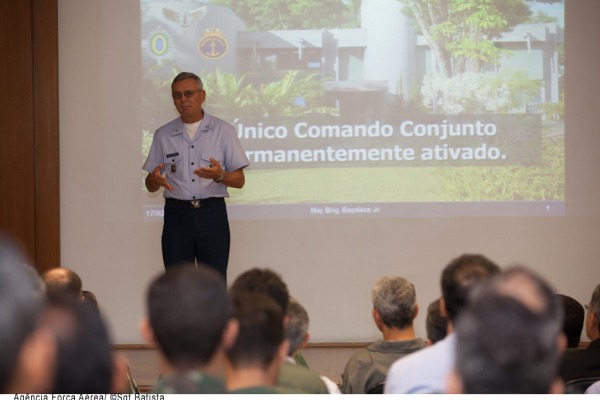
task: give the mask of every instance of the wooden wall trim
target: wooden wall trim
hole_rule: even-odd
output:
[[[0,179],[4,189],[0,198],[0,231],[7,234],[20,243],[33,264],[41,271],[60,264],[60,217],[58,78],[58,0],[0,1],[0,45],[6,57],[0,65],[0,118],[2,125],[0,133]]]
[[[360,348],[364,347],[370,343],[364,342],[330,342],[328,343],[313,343],[302,349],[301,352],[311,369],[317,374],[326,376],[335,381],[339,379],[347,362],[354,353]],[[151,391],[157,379],[161,372],[161,356],[156,346],[143,344],[122,344],[113,346],[114,350],[127,358],[132,375],[138,386],[144,392]]]
[[[34,121],[35,202],[35,262],[38,270],[42,271],[60,265],[60,217],[59,120],[58,69],[58,7],[57,0],[33,0],[32,7],[33,53]]]
[[[328,348],[332,349],[337,348],[360,348],[365,347],[372,342],[324,342],[322,343],[309,343],[306,348]],[[114,350],[153,350],[157,349],[157,345],[143,344],[116,344],[112,346]],[[591,342],[587,341],[581,341],[578,348],[583,349],[587,348]]]
[[[0,131],[0,179],[3,189],[0,198],[0,229],[21,243],[30,256],[32,256],[35,243],[33,214],[33,158],[31,154],[33,125],[31,115],[33,107],[32,103],[33,91],[31,80],[32,70],[31,47],[31,10],[30,3],[26,1],[20,2],[6,1],[0,3],[0,47],[5,55],[0,65],[0,94],[0,117],[2,124]]]
[[[361,348],[367,346],[371,342],[325,342],[321,343],[308,343],[307,348]],[[114,350],[156,350],[158,346],[149,344],[116,344],[112,346]]]

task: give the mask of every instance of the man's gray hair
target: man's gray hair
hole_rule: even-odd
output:
[[[288,353],[290,355],[294,354],[299,348],[309,328],[309,317],[306,310],[299,302],[292,298],[290,298],[286,314],[288,321],[285,331],[285,336],[289,341],[290,345]]]
[[[178,82],[188,79],[193,79],[196,83],[198,90],[203,90],[203,84],[201,78],[195,74],[191,72],[180,72],[174,79],[172,83],[172,85]]]
[[[402,329],[409,327],[412,323],[416,315],[417,304],[416,303],[416,293],[414,285],[409,281],[401,277],[386,276],[378,280],[375,284],[372,290],[372,300],[373,306],[379,314],[383,323],[387,326]]]

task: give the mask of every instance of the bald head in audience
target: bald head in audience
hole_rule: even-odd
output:
[[[44,282],[48,296],[65,295],[73,296],[78,298],[82,296],[82,281],[78,274],[68,268],[58,267],[49,270],[42,275],[42,278]]]

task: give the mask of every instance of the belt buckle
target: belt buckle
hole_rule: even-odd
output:
[[[201,206],[201,200],[192,200],[191,202],[190,200],[191,207],[194,208],[200,208]]]

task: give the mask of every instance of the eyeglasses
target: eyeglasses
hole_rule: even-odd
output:
[[[191,90],[187,90],[189,91],[179,92],[173,92],[172,94],[172,98],[175,100],[179,100],[183,98],[181,97],[185,97],[187,99],[188,99],[192,97],[198,92],[203,91],[201,90],[197,90],[193,91]]]

